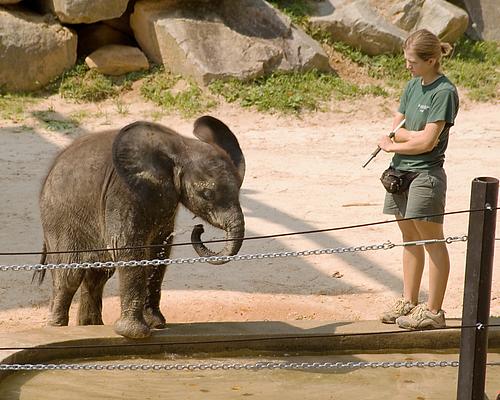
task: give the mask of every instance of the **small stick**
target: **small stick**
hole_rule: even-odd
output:
[[[403,119],[389,134],[389,138],[393,138],[395,135],[397,130],[401,128],[404,124],[405,123],[405,119]],[[376,149],[373,153],[372,153],[370,157],[362,167],[365,168],[372,159],[380,152],[381,149],[378,145]]]

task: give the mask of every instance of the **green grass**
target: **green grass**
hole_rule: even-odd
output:
[[[333,96],[338,99],[350,98],[366,94],[381,95],[387,95],[381,87],[373,86],[361,87],[341,79],[333,74],[319,72],[314,70],[302,73],[284,73],[276,72],[268,76],[258,78],[245,82],[234,79],[227,81],[217,81],[208,86],[213,93],[223,96],[227,102],[237,102],[243,107],[256,107],[258,111],[289,113],[298,113],[305,110],[311,111],[323,109],[323,104]]]
[[[35,96],[28,94],[8,94],[0,94],[0,118],[17,122],[24,120],[26,113],[27,108],[35,103],[39,100]]]
[[[498,97],[500,79],[499,75],[500,55],[500,50],[497,42],[476,42],[466,39],[461,39],[456,45],[452,57],[448,58],[443,61],[443,68],[445,72],[454,83],[467,89],[470,98],[477,101],[487,101],[492,100]]]
[[[332,46],[333,49],[358,65],[366,68],[368,75],[383,82],[390,87],[401,88],[403,84],[410,76],[405,67],[405,61],[403,55],[384,55],[370,56],[365,54],[360,50],[341,42],[336,42],[328,36],[325,40],[328,45]]]
[[[215,99],[207,93],[201,90],[197,84],[191,81],[182,79],[181,75],[175,75],[168,72],[161,68],[159,68],[156,73],[149,76],[144,80],[141,88],[141,93],[144,98],[151,101],[167,111],[179,111],[183,116],[188,117],[205,112],[214,107],[217,103]]]
[[[118,77],[104,75],[92,69],[89,69],[87,65],[81,62],[76,65],[70,70],[66,72],[55,82],[51,86],[51,90],[59,93],[61,97],[73,100],[77,102],[99,102],[110,98],[114,98],[126,91],[131,89],[133,82],[156,72],[156,68],[152,68],[147,71],[132,72]]]
[[[59,83],[58,90],[61,97],[79,102],[98,102],[117,95],[118,91],[110,78],[103,75],[94,70],[90,70],[84,63],[77,65],[69,71],[63,74]]]
[[[52,131],[61,132],[68,131],[76,128],[79,126],[79,122],[75,119],[67,118],[63,118],[51,109],[43,111],[35,111],[31,114],[40,121],[41,121],[45,128]]]
[[[295,25],[305,27],[308,23],[308,16],[311,14],[312,10],[311,4],[305,0],[266,0],[275,7],[279,9],[289,17]]]

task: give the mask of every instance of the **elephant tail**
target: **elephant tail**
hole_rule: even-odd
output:
[[[32,279],[31,283],[33,283],[37,278],[38,280],[38,285],[40,285],[43,283],[47,269],[42,269],[44,270],[38,270],[33,273]],[[46,252],[47,251],[46,247],[46,243],[44,242],[43,244],[42,253],[40,261],[40,264],[45,264],[47,255]]]

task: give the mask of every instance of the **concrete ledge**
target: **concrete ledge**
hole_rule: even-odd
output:
[[[150,338],[138,340],[126,339],[114,333],[111,326],[50,327],[8,334],[0,334],[1,347],[6,349],[0,351],[0,363],[44,363],[74,358],[112,356],[149,355],[164,352],[180,354],[238,352],[241,356],[256,351],[313,353],[315,352],[358,353],[366,353],[417,352],[442,350],[455,351],[459,348],[461,320],[447,320],[450,329],[406,332],[393,325],[386,325],[376,321],[339,322],[317,321],[285,321],[229,322],[170,324],[164,329],[155,331]],[[500,349],[500,327],[491,327],[489,331],[489,348]],[[500,318],[492,318],[489,324],[500,324]],[[0,371],[0,379],[6,376],[11,371]]]

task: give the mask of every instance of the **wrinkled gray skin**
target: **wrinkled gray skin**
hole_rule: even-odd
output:
[[[109,131],[88,135],[75,141],[57,157],[44,183],[40,197],[41,216],[44,236],[44,251],[72,250],[134,246],[169,243],[179,202],[202,219],[226,232],[226,239],[240,238],[244,237],[244,219],[239,201],[239,191],[244,177],[245,161],[237,139],[225,124],[209,115],[195,121],[194,133],[200,140],[183,137],[170,129],[157,124],[146,122],[135,122],[118,131]],[[142,338],[150,335],[150,329],[164,327],[165,319],[159,308],[162,281],[166,266],[118,268],[121,303],[121,316],[115,324],[115,332],[128,338]],[[50,325],[63,326],[68,324],[70,304],[77,289],[81,286],[81,297],[78,318],[79,325],[102,325],[102,297],[104,284],[112,276],[114,268],[105,269],[51,270],[53,284]],[[107,251],[96,253],[47,254],[42,255],[42,263],[63,263],[169,258],[170,246],[156,248]],[[242,240],[228,241],[224,249],[217,253],[211,251],[201,242],[202,226],[196,226],[192,233],[193,246],[199,256],[234,255],[240,250]],[[38,272],[41,283],[44,274]]]

